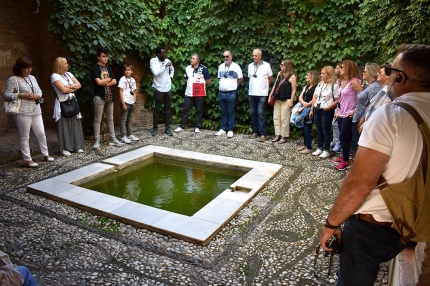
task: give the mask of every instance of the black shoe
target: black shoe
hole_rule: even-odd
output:
[[[170,129],[170,128],[166,129],[165,130],[165,134],[170,135],[168,136],[173,136],[173,134],[171,130]]]

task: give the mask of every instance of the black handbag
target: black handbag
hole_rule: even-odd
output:
[[[73,96],[72,98],[65,101],[60,102],[61,116],[66,118],[75,116],[79,114],[81,112],[80,111],[76,98]]]

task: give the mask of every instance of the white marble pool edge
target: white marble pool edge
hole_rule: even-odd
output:
[[[107,159],[99,163],[94,163],[61,175],[32,184],[27,187],[27,191],[89,212],[118,220],[122,222],[202,245],[207,245],[214,236],[281,170],[282,165],[221,156],[150,145]],[[236,181],[228,188],[192,216],[187,216],[155,208],[80,187],[80,185],[155,156],[159,157],[230,169],[249,171]]]

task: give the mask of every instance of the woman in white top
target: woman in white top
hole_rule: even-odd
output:
[[[83,152],[84,140],[80,118],[82,118],[80,111],[76,116],[68,117],[62,116],[61,112],[60,103],[70,99],[74,100],[75,96],[75,91],[81,87],[81,85],[77,79],[68,71],[68,63],[66,59],[67,58],[59,57],[55,60],[54,65],[53,73],[51,76],[51,82],[54,88],[57,97],[55,101],[53,118],[55,119],[57,127],[57,133],[60,153],[66,156],[70,156],[73,151],[80,153]]]
[[[309,115],[310,118],[314,118],[317,129],[318,139],[318,149],[311,155],[318,156],[323,159],[330,156],[329,150],[332,139],[331,131],[334,114],[335,109],[338,103],[338,85],[336,82],[335,72],[332,66],[327,66],[321,69],[321,81],[316,87]]]
[[[29,145],[30,129],[32,129],[38,141],[41,152],[45,161],[50,162],[54,161],[54,158],[50,157],[48,152],[47,143],[40,105],[43,101],[42,92],[37,82],[35,77],[31,75],[32,67],[32,61],[27,57],[24,56],[17,59],[13,69],[15,76],[11,76],[7,81],[4,96],[5,100],[15,101],[21,98],[21,105],[19,110],[19,114],[14,115],[14,119],[19,133],[20,141],[20,148],[22,156],[28,167],[34,168],[39,166],[32,159]]]

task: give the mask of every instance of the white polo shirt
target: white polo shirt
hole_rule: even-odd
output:
[[[269,88],[269,77],[273,75],[272,70],[270,64],[262,60],[258,66],[254,62],[249,64],[248,68],[249,86],[249,95],[256,96],[268,96]],[[253,76],[256,75],[256,77]]]

